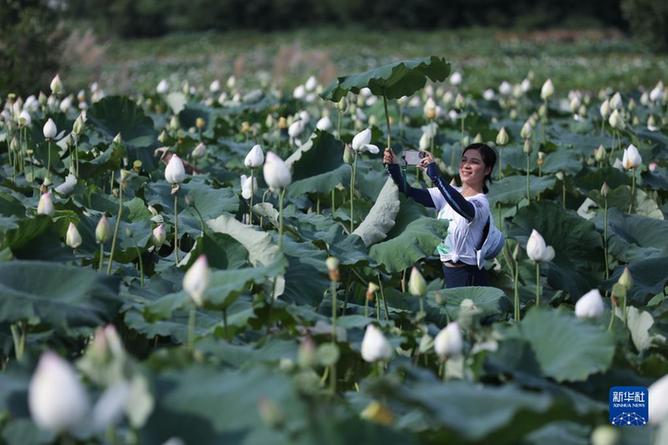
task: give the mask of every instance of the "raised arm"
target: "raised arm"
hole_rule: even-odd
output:
[[[390,163],[388,164],[388,170],[393,180],[398,187],[400,191],[417,202],[427,207],[435,207],[435,205],[428,190],[424,189],[413,188],[406,182],[405,178],[401,172],[399,165]]]
[[[473,220],[475,217],[475,208],[473,204],[465,199],[457,190],[445,182],[441,176],[437,166],[433,161],[427,167],[427,174],[449,205],[459,214],[469,221]]]

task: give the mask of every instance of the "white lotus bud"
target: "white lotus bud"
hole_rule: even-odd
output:
[[[439,332],[434,341],[434,349],[438,356],[442,359],[459,356],[461,354],[463,347],[463,340],[458,322],[451,322]]]
[[[388,360],[392,357],[393,353],[392,347],[379,328],[372,324],[369,324],[366,329],[361,346],[361,356],[365,361],[370,363],[378,361]]]
[[[352,142],[352,148],[354,151],[361,152],[368,151],[374,154],[378,154],[379,149],[376,145],[370,144],[372,134],[370,129],[368,128],[354,135]]]
[[[649,423],[653,425],[658,425],[668,420],[668,375],[665,375],[651,385],[648,389]]]
[[[482,95],[485,100],[490,101],[494,99],[495,95],[494,90],[490,89],[485,89]]]
[[[649,95],[649,99],[653,102],[657,102],[663,99],[665,93],[664,90],[664,85],[662,81],[659,81],[654,88],[650,91]]]
[[[423,296],[426,292],[427,284],[424,278],[420,272],[416,267],[412,267],[408,285],[409,291],[411,295],[419,297]]]
[[[331,120],[328,116],[324,116],[317,122],[316,127],[318,129],[322,131],[329,131],[332,127],[333,125]]]
[[[68,195],[73,192],[75,187],[77,183],[77,178],[73,174],[69,173],[66,177],[64,182],[55,188],[55,191],[62,195]]]
[[[619,111],[616,109],[610,114],[608,121],[611,127],[615,129],[623,129],[624,127],[624,122],[622,116]]]
[[[648,130],[653,132],[658,130],[659,129],[656,123],[655,119],[653,115],[649,115],[647,122],[647,126]]]
[[[606,151],[602,144],[598,146],[598,147],[595,151],[595,160],[599,162],[603,161],[605,159],[606,155]]]
[[[598,318],[604,313],[604,302],[598,289],[593,289],[581,297],[575,304],[575,315],[579,318]]]
[[[453,86],[457,86],[461,84],[462,80],[462,76],[460,72],[456,71],[452,73],[450,77],[450,82]]]
[[[506,127],[502,127],[497,134],[496,139],[496,144],[500,146],[506,145],[509,141],[509,136],[505,128]]]
[[[531,82],[528,78],[524,78],[520,84],[521,91],[525,93],[529,91],[531,87]]]
[[[28,401],[30,412],[33,420],[40,428],[55,433],[59,433],[73,430],[81,426],[89,410],[89,402],[87,394],[72,366],[54,353],[49,351],[42,354],[35,372],[32,377],[29,388]]]
[[[298,100],[303,100],[306,95],[306,90],[304,86],[305,85],[298,85],[293,91],[293,98],[294,98]]]
[[[261,166],[264,162],[264,154],[262,149],[260,145],[256,143],[247,154],[244,160],[244,165],[248,168],[256,168]]]
[[[31,125],[32,122],[31,117],[28,111],[24,110],[19,114],[18,124],[21,126],[27,127]]]
[[[175,154],[173,154],[169,161],[165,170],[165,180],[171,184],[179,184],[183,182],[186,178],[186,174],[184,165],[182,160]]]
[[[511,94],[512,94],[512,86],[509,82],[505,81],[504,81],[500,84],[499,89],[499,93],[502,95],[507,96]]]
[[[197,306],[202,306],[204,302],[204,295],[210,284],[210,271],[208,265],[207,259],[205,255],[200,255],[186,273],[183,279],[183,288]]]
[[[310,76],[307,80],[304,85],[306,91],[314,91],[317,86],[317,81],[315,77],[314,76]]]
[[[286,187],[292,182],[292,178],[290,170],[287,164],[278,156],[272,152],[268,152],[266,158],[263,168],[263,172],[265,181],[273,191],[277,191]]]
[[[254,176],[251,182],[251,176],[241,175],[240,184],[241,182],[241,194],[244,199],[249,200],[252,195],[254,190],[257,190],[258,186],[257,185],[257,180]]]
[[[612,97],[609,102],[611,108],[614,109],[621,110],[623,107],[623,101],[620,93],[616,92]]]
[[[63,85],[60,78],[58,74],[57,73],[53,79],[52,79],[50,83],[50,87],[52,94],[57,95],[61,93],[63,89]]]
[[[191,158],[196,159],[204,157],[206,153],[206,145],[202,142],[200,142],[191,152]]]
[[[110,224],[105,214],[103,214],[96,226],[95,232],[96,242],[99,243],[105,243],[110,237],[111,233],[111,229]]]
[[[233,75],[232,75],[227,79],[226,84],[227,88],[229,89],[233,89],[236,85],[236,77]]]
[[[59,107],[60,111],[64,113],[65,113],[71,108],[72,104],[72,98],[71,96],[67,96],[60,102]]]
[[[209,91],[214,94],[218,93],[220,91],[221,85],[219,80],[217,79],[216,79],[212,81],[209,87]]]
[[[290,138],[295,138],[302,134],[305,128],[305,123],[301,120],[295,120],[288,128],[288,134]]]
[[[436,116],[436,104],[432,97],[429,97],[426,101],[423,107],[423,113],[426,119],[434,119]]]
[[[648,166],[649,171],[651,172],[655,172],[658,168],[658,164],[655,162],[650,162],[650,164]]]
[[[549,99],[554,93],[554,87],[552,82],[551,79],[547,79],[541,88],[541,97],[544,101],[545,100]]]
[[[57,133],[57,128],[54,122],[51,118],[49,118],[43,127],[43,136],[47,139],[53,139],[56,137]]]
[[[78,230],[74,224],[70,222],[68,228],[66,235],[65,241],[66,245],[74,249],[78,248],[82,244],[82,239],[80,234]]]
[[[78,114],[80,115],[76,118],[74,123],[72,132],[76,135],[78,136],[82,134],[84,130],[85,122],[83,116],[83,114]]]
[[[552,246],[547,246],[544,239],[539,232],[533,229],[527,243],[526,249],[528,257],[535,262],[549,262],[554,258],[555,252]]]
[[[460,110],[464,108],[466,104],[466,101],[462,94],[457,94],[456,99],[455,97],[454,105],[455,109]]]
[[[624,169],[628,169],[627,170],[639,167],[641,165],[642,161],[640,154],[637,148],[632,143],[623,151],[623,157],[622,161]]]
[[[641,95],[640,99],[640,103],[644,106],[648,106],[650,103],[649,95],[647,92],[643,92]]]
[[[40,198],[37,209],[37,215],[43,215],[51,216],[54,214],[55,210],[52,198],[51,192],[46,192],[41,195]]]
[[[160,247],[165,243],[166,239],[166,230],[164,226],[164,224],[159,224],[157,227],[152,230],[152,241],[155,246],[159,248]]]
[[[526,140],[531,138],[533,130],[530,121],[526,121],[523,125],[520,132],[520,136],[524,139]]]
[[[571,100],[569,104],[569,106],[571,110],[571,112],[576,113],[580,107],[581,103],[580,98],[576,96],[574,96]]]
[[[169,85],[167,81],[168,80],[162,79],[158,84],[156,88],[156,92],[159,94],[164,94],[168,93],[169,89]]]
[[[430,148],[431,143],[431,139],[427,133],[426,132],[421,135],[419,142],[419,149],[422,150],[426,150]]]

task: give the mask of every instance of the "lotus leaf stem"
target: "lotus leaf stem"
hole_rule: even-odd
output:
[[[190,309],[188,323],[188,334],[187,345],[190,350],[194,349],[195,332],[196,320],[196,307],[194,306]]]
[[[606,280],[609,279],[609,270],[608,247],[608,205],[607,196],[604,199],[604,232],[603,236],[604,252],[605,272],[605,276]]]
[[[251,225],[253,224],[252,219],[253,219],[252,214],[253,201],[254,193],[254,168],[251,168],[251,174],[250,179],[251,191],[249,207],[249,224]]]
[[[104,259],[104,246],[102,242],[100,242],[99,264],[98,271],[102,271]]]
[[[16,360],[19,361],[21,360],[25,350],[26,332],[26,328],[24,322],[18,321],[17,323],[13,323],[10,328],[11,330],[14,346]]]
[[[179,261],[178,228],[178,189],[173,192],[174,194],[174,247],[175,261],[175,265],[178,266]]]
[[[279,245],[278,243],[279,249],[282,248],[283,240],[284,223],[283,222],[283,210],[284,202],[285,188],[283,188],[279,193]]]
[[[628,213],[633,213],[636,190],[636,178],[635,169],[632,169],[632,177],[631,196]]]
[[[119,184],[119,208],[116,223],[115,223],[110,255],[107,267],[107,274],[111,274],[111,271],[117,238],[121,219],[123,211],[123,184]]]
[[[354,195],[356,174],[356,170],[358,154],[355,149],[353,164],[353,168],[351,176],[350,195],[350,232],[352,233],[354,230]]]
[[[541,287],[540,284],[540,262],[537,261],[535,266],[536,272],[536,306],[540,306]]]
[[[527,153],[526,164],[526,195],[529,202],[531,201],[530,192],[530,153]]]

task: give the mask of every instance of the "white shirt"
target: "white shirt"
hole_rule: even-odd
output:
[[[441,261],[461,262],[471,265],[478,265],[477,250],[480,244],[484,228],[490,216],[489,203],[486,194],[480,193],[464,198],[475,206],[475,218],[471,221],[460,215],[450,206],[437,187],[433,187],[428,189],[435,206],[437,214],[437,219],[444,219],[449,221],[447,236],[437,248]],[[460,192],[462,188],[454,188]]]

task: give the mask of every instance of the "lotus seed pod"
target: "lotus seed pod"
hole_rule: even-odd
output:
[[[202,130],[206,125],[206,120],[201,117],[197,117],[195,123],[195,125],[198,130]]]
[[[360,414],[360,418],[370,421],[383,425],[387,426],[391,426],[394,422],[394,416],[392,412],[389,408],[382,404],[377,401],[373,400],[366,407]]]
[[[278,128],[281,129],[287,129],[288,127],[288,123],[287,119],[283,116],[280,116],[278,122]]]

